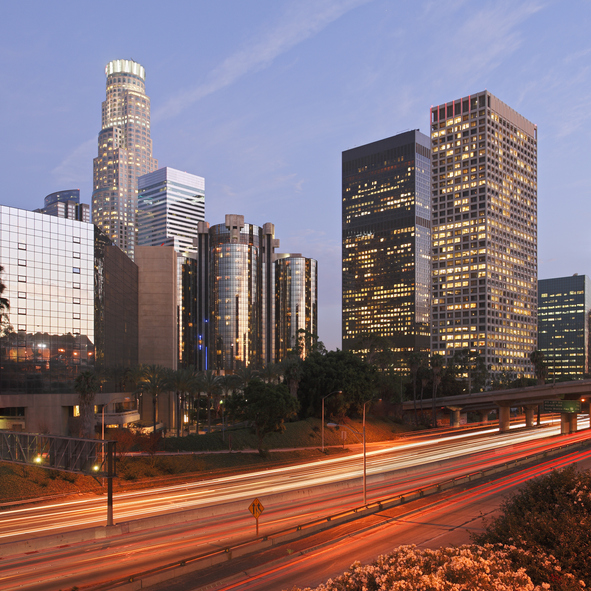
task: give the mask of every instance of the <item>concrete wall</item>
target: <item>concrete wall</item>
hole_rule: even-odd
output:
[[[173,247],[137,246],[135,252],[135,262],[138,267],[138,360],[139,364],[155,364],[177,370],[178,358],[178,337],[177,304],[178,300],[177,257]]]
[[[25,419],[22,431],[33,433],[41,433],[64,436],[69,436],[68,425],[68,419],[71,413],[71,409],[79,404],[78,399],[78,394],[74,393],[56,394],[57,393],[45,394],[37,393],[33,394],[0,394],[0,408],[25,407]],[[104,392],[96,394],[95,405],[100,406],[123,400],[131,396],[129,392],[114,393]],[[14,420],[4,427],[11,431],[11,423],[23,422]]]

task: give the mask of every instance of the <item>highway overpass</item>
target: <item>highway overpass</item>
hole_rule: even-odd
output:
[[[450,422],[452,426],[459,426],[460,412],[467,411],[498,410],[499,428],[502,433],[510,429],[510,408],[515,407],[525,408],[526,427],[532,427],[534,423],[534,413],[545,400],[577,400],[583,402],[588,414],[588,404],[591,397],[591,380],[577,380],[579,381],[564,382],[501,390],[490,391],[446,397],[436,397],[435,402],[436,408],[444,407],[450,410],[451,414]],[[576,431],[577,419],[577,413],[561,413],[562,433],[571,433]],[[414,401],[403,402],[403,411],[412,411],[414,407]],[[423,409],[429,409],[432,404],[432,399],[425,399],[423,403]]]

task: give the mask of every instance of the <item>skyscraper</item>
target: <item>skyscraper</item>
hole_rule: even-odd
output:
[[[177,254],[177,283],[178,351],[178,362],[185,366],[196,365],[198,338],[196,332],[197,322],[197,300],[199,291],[197,271],[197,247],[193,242],[198,236],[199,222],[203,222],[205,213],[205,180],[201,177],[166,167],[139,177],[138,182],[138,246],[172,246]]]
[[[188,256],[196,251],[193,241],[198,236],[198,221],[205,221],[205,180],[201,177],[166,167],[139,177],[138,182],[138,244],[155,246],[164,245],[173,246],[178,253]]]
[[[582,379],[589,371],[589,355],[590,351],[589,326],[591,310],[591,280],[585,275],[574,275],[572,276],[539,280],[538,285],[538,349],[543,352],[548,368],[548,379]]]
[[[342,327],[343,349],[362,350],[362,338],[372,335],[389,338],[393,349],[401,354],[414,350],[427,350],[429,345],[430,283],[430,229],[431,223],[429,185],[430,173],[430,139],[417,129],[345,151],[342,155]]]
[[[80,203],[80,189],[72,189],[52,193],[46,196],[44,200],[44,208],[34,211],[57,217],[71,219],[86,222],[90,222],[90,210],[89,205]]]
[[[433,237],[432,352],[452,356],[455,351],[468,349],[482,355],[492,378],[505,370],[531,377],[532,369],[529,357],[537,342],[537,127],[486,90],[485,91],[431,108]]]
[[[133,259],[137,236],[137,180],[139,176],[154,171],[157,167],[157,161],[152,156],[152,141],[150,137],[150,99],[145,93],[145,70],[141,65],[131,60],[113,60],[106,65],[106,99],[102,104],[102,128],[98,137],[98,155],[93,162],[94,173],[93,178],[92,211],[93,222],[118,246]]]

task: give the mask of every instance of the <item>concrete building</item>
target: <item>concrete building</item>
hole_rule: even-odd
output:
[[[529,357],[537,342],[537,127],[489,92],[485,91],[431,108],[432,169],[432,241],[433,273],[431,350],[449,357],[459,350],[473,350],[483,357],[492,378],[508,370],[527,377],[534,376]]]
[[[197,249],[195,245],[199,223],[204,221],[205,211],[205,180],[201,177],[166,167],[138,178],[138,218],[139,222],[138,245],[160,247],[171,246],[177,254],[177,298],[178,321],[177,323],[178,343],[175,349],[178,353],[178,363],[186,367],[197,364],[196,348],[198,339],[195,329],[198,321],[196,305],[199,291],[197,279]]]
[[[157,160],[152,157],[152,141],[150,135],[150,100],[145,91],[145,70],[141,65],[131,60],[113,60],[106,65],[106,99],[102,104],[102,126],[98,138],[98,155],[93,162],[92,220],[123,252],[133,259],[137,238],[137,213],[138,177],[158,169]]]
[[[80,193],[79,189],[72,189],[52,193],[45,197],[44,202],[44,208],[35,211],[58,217],[72,219],[85,222],[90,222],[90,208],[88,204],[80,203]]]
[[[538,349],[544,353],[544,358],[548,368],[548,380],[571,380],[582,379],[589,374],[589,356],[590,352],[589,327],[591,316],[591,282],[587,275],[578,275],[540,280],[538,284]]]
[[[417,129],[345,151],[342,155],[342,334],[344,350],[360,350],[364,337],[375,335],[388,338],[392,349],[401,355],[411,350],[429,350],[430,281],[431,265],[430,257],[431,223],[429,183],[430,179],[430,139]]]

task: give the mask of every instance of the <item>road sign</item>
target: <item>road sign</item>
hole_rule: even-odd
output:
[[[257,497],[255,499],[251,504],[249,507],[249,510],[254,517],[258,520],[259,516],[263,513],[264,509],[264,508],[262,504]]]
[[[581,412],[581,402],[577,400],[544,400],[544,411],[547,412],[572,413],[576,413]]]

